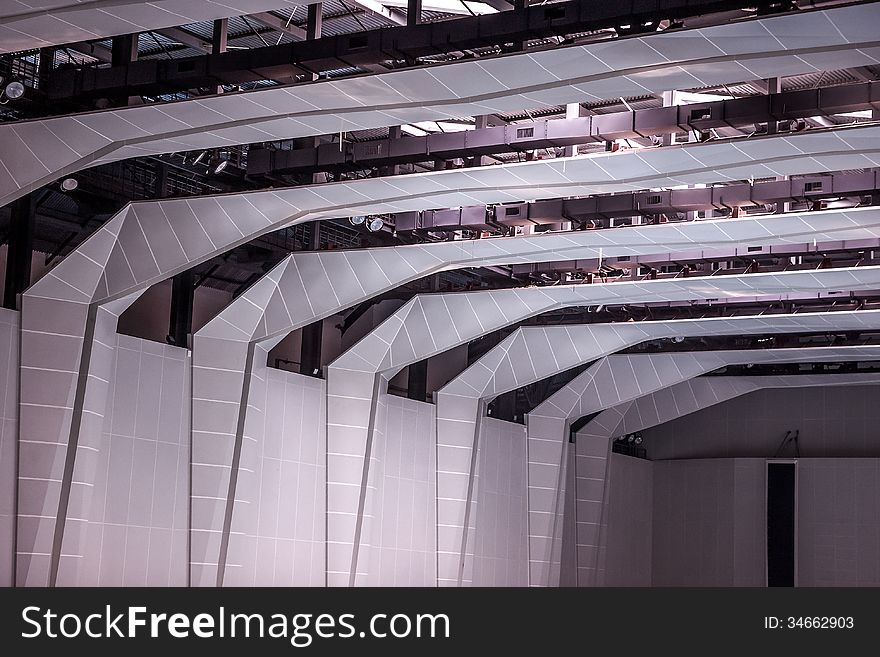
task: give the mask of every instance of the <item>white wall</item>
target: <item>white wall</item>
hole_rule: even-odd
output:
[[[653,465],[650,461],[612,453],[609,459],[609,477],[605,505],[607,533],[605,547],[605,563],[604,586],[652,586],[652,554],[654,486]]]
[[[371,469],[378,485],[375,493],[372,525],[370,579],[373,584],[383,586],[436,586],[435,472],[436,454],[434,405],[391,395],[383,395],[386,407],[374,436]]]
[[[191,372],[188,352],[180,348],[120,335],[108,403],[91,501],[83,558],[76,575],[61,569],[58,585],[123,586],[183,586],[187,584],[189,481],[190,403]]]
[[[13,565],[14,561],[15,513],[17,458],[18,378],[19,364],[19,316],[16,311],[0,308],[0,586],[12,586],[14,579]]]
[[[526,427],[522,425],[487,417],[483,418],[479,440],[479,450],[477,467],[475,539],[474,544],[473,586],[526,586],[528,582],[527,474]]]
[[[255,370],[241,452],[241,471],[238,480],[224,582],[225,586],[323,586],[325,557],[325,431],[325,394],[322,380],[259,365]]]
[[[838,458],[834,459],[803,459],[798,462],[797,570],[799,586],[880,586],[880,459],[870,458],[858,459]]]
[[[766,513],[765,506],[765,459],[698,459],[654,462],[653,551],[653,586],[763,586],[765,582],[766,549],[765,544]]]
[[[606,508],[607,530],[604,586],[765,586],[766,544],[766,458],[649,461],[612,454]],[[798,460],[797,529],[797,582],[799,586],[880,586],[880,458],[803,458]]]

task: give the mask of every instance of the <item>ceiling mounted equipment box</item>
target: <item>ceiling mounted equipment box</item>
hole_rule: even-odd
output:
[[[461,227],[461,209],[447,209],[445,210],[438,210],[430,211],[430,227],[435,229],[446,230],[455,230]],[[424,217],[427,221],[427,211]]]
[[[386,29],[382,30],[382,50],[390,55],[391,59],[404,60],[408,58],[415,58],[430,55],[439,54],[443,52],[433,45],[432,31],[421,25],[406,30]]]
[[[694,189],[685,189],[671,190],[671,205],[681,212],[688,212],[697,211],[712,206],[712,188],[696,188]]]
[[[608,218],[628,217],[638,215],[639,211],[635,206],[634,196],[630,194],[618,194],[620,195],[601,196],[597,197],[597,212],[602,216]]]
[[[695,130],[702,131],[714,128],[724,127],[726,123],[723,117],[724,111],[724,105],[722,101],[697,103],[678,106],[678,124],[681,129],[686,131]]]
[[[818,89],[810,89],[800,91],[788,92],[771,96],[771,113],[776,120],[803,118],[813,117],[821,114],[819,107],[819,94]]]
[[[390,155],[390,140],[377,140],[373,141],[359,142],[354,144],[352,150],[352,162],[370,162],[372,161],[388,159]]]
[[[870,102],[873,108],[880,109],[880,82],[875,82],[870,84]]]
[[[317,166],[337,166],[346,163],[346,150],[350,149],[350,144],[343,144],[340,151],[340,144],[322,144],[317,147]]]
[[[504,11],[479,17],[478,21],[479,36],[487,45],[511,42],[522,39],[528,28],[528,17],[526,11]]]
[[[436,155],[448,159],[455,157],[462,157],[466,156],[465,149],[466,138],[464,132],[456,133],[441,133],[428,136],[427,144],[428,150],[425,156],[432,155]]]
[[[314,148],[290,150],[284,149],[274,150],[266,148],[253,148],[249,150],[247,162],[247,175],[256,176],[274,172],[279,173],[313,169],[317,167],[318,155],[318,150]]]
[[[546,137],[548,144],[558,147],[585,143],[592,140],[590,136],[590,117],[580,117],[576,118],[552,120],[546,122]]]
[[[825,195],[831,190],[832,184],[832,180],[831,176],[807,176],[801,178],[791,179],[791,196],[798,199]]]
[[[487,218],[487,209],[483,206],[469,206],[461,208],[460,219],[461,227],[472,230],[492,230],[493,226],[490,225]]]
[[[323,39],[310,40],[308,49],[305,52],[304,56],[299,57],[297,63],[314,73],[345,67],[345,63],[340,60],[337,55],[339,49],[337,45],[338,38],[327,39]]]
[[[871,91],[871,84],[848,85],[839,87],[824,88],[819,90],[819,108],[822,114],[830,115],[861,110],[870,105]]]
[[[597,208],[597,197],[589,197],[587,198],[573,199],[565,200],[563,204],[563,213],[566,218],[578,221],[582,221],[598,217]]]
[[[511,265],[511,275],[514,277],[520,277],[527,276],[531,274],[536,272],[536,265],[531,263],[527,264],[515,264]]]
[[[539,122],[524,123],[505,126],[505,143],[509,145],[512,149],[531,150],[538,148],[545,148],[553,145],[546,141],[546,121],[537,121]]]
[[[562,4],[548,5],[529,8],[527,15],[529,31],[538,37],[543,37],[549,34],[557,34],[560,28],[577,26],[581,21],[581,6],[577,3],[566,3]]]
[[[751,186],[745,184],[741,185],[718,186],[710,188],[712,192],[712,205],[717,209],[747,206],[752,204],[751,195]]]
[[[337,58],[352,67],[375,63],[376,53],[381,51],[382,40],[380,31],[371,30],[341,36],[337,40]]]
[[[224,53],[220,56],[208,56],[207,74],[211,77],[225,84],[241,84],[259,79],[251,69],[252,55],[252,50],[238,50]],[[154,75],[153,80],[157,80]]]
[[[842,175],[840,174],[832,176],[832,185],[831,192],[839,195],[850,194],[861,194],[874,191],[878,182],[877,177],[878,171],[867,171]]]
[[[671,203],[671,193],[668,189],[663,191],[658,191],[642,192],[635,194],[634,204],[636,209],[642,214],[665,214],[674,212],[674,208]]]
[[[410,158],[419,158],[423,157],[428,160],[428,145],[427,136],[407,136],[390,140],[390,157],[410,160]]]
[[[421,212],[402,212],[394,215],[395,230],[400,232],[405,231],[412,231],[422,227]]]
[[[617,113],[601,115],[595,115],[591,117],[591,136],[595,136],[607,141],[618,139],[622,139],[635,138],[640,136],[634,129],[634,112],[617,112]]]
[[[464,134],[464,145],[468,152],[474,155],[483,155],[497,153],[504,143],[505,135],[505,126],[494,127],[467,131],[459,134]]]
[[[634,130],[640,137],[649,137],[669,133],[677,125],[678,117],[678,108],[674,106],[653,108],[635,111]]]
[[[479,47],[483,42],[481,35],[480,25],[484,16],[474,20],[439,21],[427,24],[431,27],[425,31],[428,36],[429,44],[432,51],[436,53],[448,53],[454,51],[459,51],[463,48]],[[411,53],[406,53],[411,57]]]
[[[295,65],[289,55],[290,51],[289,44],[252,49],[247,51],[251,55],[249,68],[263,79],[282,80],[293,80],[294,76],[305,72],[304,68]],[[207,61],[211,62],[210,56]]]
[[[725,101],[723,116],[725,124],[731,127],[739,127],[750,124],[759,123],[766,123],[771,115],[771,96],[761,95],[733,100]]]
[[[494,211],[494,218],[496,223],[507,226],[514,226],[523,227],[536,225],[528,217],[528,204],[524,203],[508,204],[495,206]]]
[[[768,181],[770,182],[755,183],[752,187],[752,201],[755,203],[769,203],[791,201],[797,200],[792,196],[791,181]]]
[[[548,225],[557,224],[565,220],[563,213],[563,207],[564,203],[562,199],[542,201],[528,204],[528,217],[534,223],[540,225]]]

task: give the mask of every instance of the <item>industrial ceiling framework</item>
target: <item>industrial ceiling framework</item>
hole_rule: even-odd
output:
[[[693,249],[704,253],[707,248],[746,252],[769,235],[779,244],[804,241],[806,235],[821,241],[863,240],[876,232],[877,213],[871,206],[846,212],[831,211],[768,216],[762,218],[626,228],[606,236],[591,232],[406,246],[398,248],[292,254],[194,335],[193,404],[193,442],[215,444],[220,433],[234,445],[223,464],[231,466],[244,437],[248,404],[239,402],[236,413],[223,415],[231,402],[248,399],[256,368],[266,364],[253,361],[258,354],[265,358],[265,350],[255,351],[255,345],[284,338],[290,332],[419,277],[454,267],[590,258],[626,256],[648,253],[660,258],[672,251]],[[229,506],[232,498],[223,492],[235,489],[223,478],[202,505]],[[208,480],[215,480],[217,462],[194,465],[194,482],[204,466]],[[438,420],[444,418],[445,395],[438,397]],[[649,337],[632,325],[631,333],[639,337],[631,345]],[[207,518],[231,518],[231,514],[212,511]],[[222,528],[211,525],[200,530],[219,532]],[[593,285],[588,290],[595,294],[605,286]],[[222,372],[223,384],[218,384],[218,372]],[[212,563],[206,555],[199,563]],[[568,368],[547,372],[546,377]],[[476,425],[476,409],[470,424]],[[722,324],[710,321],[708,327]]]
[[[855,127],[754,139],[741,143],[697,143],[641,152],[634,151],[480,168],[464,171],[446,171],[234,195],[146,202],[128,205],[23,295],[21,328],[26,332],[57,335],[60,317],[64,317],[64,342],[77,346],[76,367],[66,371],[33,373],[23,369],[22,383],[31,376],[41,376],[40,392],[23,384],[21,435],[31,435],[31,415],[47,404],[70,409],[68,386],[73,385],[75,403],[96,398],[88,392],[90,380],[107,381],[109,362],[93,359],[93,313],[102,303],[127,297],[132,302],[149,286],[277,227],[338,215],[347,207],[351,214],[407,211],[478,202],[499,202],[550,195],[577,196],[598,192],[680,184],[701,179],[738,179],[797,172],[816,172],[816,153],[834,169],[857,169],[876,166],[877,127]],[[58,452],[74,455],[82,421],[81,410],[59,416]],[[43,572],[36,577],[57,578],[58,559],[45,558]],[[52,545],[60,546],[63,526],[52,531]],[[28,546],[26,552],[51,553],[48,545]],[[42,390],[56,390],[60,398],[46,402]],[[68,481],[59,493],[59,507],[64,507]],[[22,363],[27,361],[28,344],[22,343]],[[97,418],[103,417],[98,407],[88,413]],[[53,389],[45,379],[58,380]],[[40,435],[45,434],[38,424],[33,428]],[[36,399],[28,399],[32,389]]]
[[[479,447],[480,423],[487,403],[499,395],[602,358],[598,363],[581,375],[590,380],[595,399],[605,406],[617,398],[608,396],[615,386],[596,383],[599,373],[606,371],[601,363],[616,362],[603,357],[644,342],[673,338],[679,341],[692,336],[747,335],[767,335],[791,333],[870,332],[880,329],[880,314],[876,311],[842,311],[833,313],[814,313],[629,323],[530,327],[520,327],[435,394],[438,429],[438,468],[447,471],[458,471],[470,477]],[[558,585],[561,526],[547,525],[546,519],[562,513],[566,463],[565,432],[555,417],[551,420],[542,404],[526,416],[528,429],[530,585],[541,586]],[[628,376],[615,371],[614,384],[622,387]],[[560,398],[555,395],[543,403],[553,412]],[[473,551],[456,556],[467,566]],[[460,585],[465,580],[463,570],[452,583]],[[595,412],[580,412],[575,419]],[[456,533],[452,541],[460,541],[462,537]],[[472,494],[468,505],[473,508],[474,499]],[[643,386],[639,393],[648,395]],[[647,375],[639,380],[651,381]],[[445,530],[438,525],[438,534]]]
[[[672,31],[580,46],[574,46],[327,81],[157,105],[149,105],[12,124],[0,125],[0,143],[5,153],[17,153],[17,158],[2,162],[8,175],[0,188],[0,203],[8,203],[24,193],[85,167],[143,155],[215,148],[438,120],[459,116],[476,116],[529,108],[662,92],[680,88],[704,87],[777,76],[878,64],[871,55],[880,45],[870,27],[877,8],[869,4],[766,18],[692,30]]]
[[[254,488],[246,441],[259,443],[270,351],[294,331],[303,330],[300,372],[322,378],[326,514],[324,581],[327,586],[375,585],[378,457],[373,446],[388,413],[389,380],[409,366],[410,397],[424,403],[433,391],[436,458],[436,585],[473,585],[483,421],[494,398],[546,382],[537,404],[515,410],[527,425],[527,578],[531,586],[559,586],[566,481],[576,481],[579,584],[601,585],[609,444],[614,438],[765,387],[877,384],[876,373],[734,376],[735,366],[788,363],[867,363],[880,360],[880,209],[880,3],[636,0],[626,3],[426,0],[226,1],[33,0],[0,3],[0,236],[8,244],[4,305],[21,311],[17,491],[29,509],[16,517],[15,583],[48,587],[78,581],[115,367],[120,316],[147,300],[147,289],[173,278],[169,342],[192,350],[188,584],[221,587],[239,563],[235,537],[249,506],[235,491]],[[322,359],[320,321],[338,315],[342,326],[370,323],[352,347]],[[463,345],[475,347],[466,368],[429,391],[426,361]],[[193,332],[193,290],[204,282],[220,289],[231,302]],[[382,322],[366,312],[387,297],[404,302]],[[570,434],[577,432],[578,472],[567,473]],[[31,254],[45,250],[46,273],[31,277]]]
[[[873,285],[862,277],[874,267],[838,271],[706,278],[686,278],[662,281],[499,290],[473,293],[422,295],[407,303],[327,367],[327,430],[328,540],[339,546],[328,558],[328,574],[336,575],[328,583],[357,585],[363,558],[369,563],[369,555],[359,554],[371,547],[358,544],[360,535],[370,536],[371,509],[368,490],[358,499],[345,492],[354,485],[369,481],[372,437],[388,380],[403,367],[532,316],[565,306],[594,306],[610,304],[763,296],[828,292],[832,278],[820,280],[830,273],[846,290]],[[443,431],[438,424],[438,460],[437,495],[445,504],[438,505],[438,526],[448,536],[438,535],[438,582],[463,582],[465,542],[464,528],[468,527],[468,504],[473,492],[473,459],[474,433],[467,431],[475,408],[468,404],[449,413],[454,431]],[[444,469],[439,465],[444,446],[456,451],[456,468]]]
[[[295,0],[205,0],[160,0],[148,3],[135,3],[118,0],[106,2],[95,0],[77,0],[57,1],[29,0],[25,2],[4,2],[0,9],[0,52],[12,52],[99,38],[172,27],[198,21],[213,20],[308,4]]]
[[[576,477],[575,503],[591,510],[591,515],[577,517],[577,586],[604,586],[605,552],[607,545],[607,519],[600,513],[595,513],[596,506],[608,502],[611,479],[606,466],[612,441],[617,438],[638,432],[749,393],[764,389],[809,387],[877,385],[880,381],[876,373],[854,374],[821,374],[758,376],[719,376],[690,379],[650,394],[602,411],[578,433],[575,447]],[[554,567],[550,568],[551,578],[559,575],[559,553],[554,556]]]

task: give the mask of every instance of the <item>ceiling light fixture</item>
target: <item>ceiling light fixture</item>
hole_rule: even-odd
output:
[[[356,215],[358,216],[353,216],[348,219],[353,226],[357,226],[365,223],[367,217],[360,215]]]
[[[377,217],[372,219],[367,223],[367,227],[370,232],[376,232],[380,231],[384,228],[385,224],[384,220]]]
[[[60,185],[63,191],[68,192],[74,191],[78,186],[78,181],[73,177],[63,179]]]
[[[8,98],[12,100],[17,100],[23,97],[25,92],[25,86],[19,81],[11,81],[5,88],[5,93]]]

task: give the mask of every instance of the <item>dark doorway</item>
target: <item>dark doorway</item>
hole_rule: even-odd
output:
[[[795,514],[796,464],[789,462],[769,462],[767,472],[767,586],[772,587],[793,587],[795,583]]]

